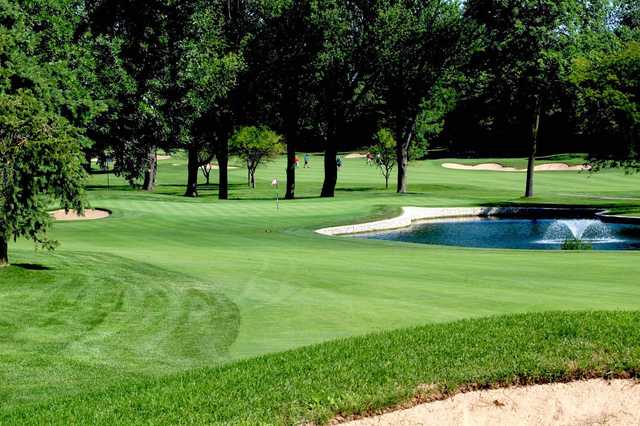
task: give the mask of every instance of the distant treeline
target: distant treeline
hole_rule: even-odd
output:
[[[324,151],[324,181],[321,196],[333,197],[337,179],[337,152],[370,146],[377,131],[388,129],[396,143],[397,192],[407,192],[409,161],[436,152],[460,156],[529,156],[526,196],[533,193],[533,162],[538,154],[575,151],[589,153],[594,164],[636,167],[639,154],[640,1],[627,0],[153,0],[142,3],[123,0],[0,0],[0,25],[2,29],[0,95],[4,97],[0,135],[5,139],[19,131],[12,118],[45,111],[70,125],[63,137],[73,135],[84,155],[87,169],[91,157],[112,165],[116,173],[147,190],[153,190],[157,174],[156,151],[189,153],[187,196],[197,196],[197,170],[217,161],[220,199],[228,198],[227,164],[233,152],[228,142],[244,126],[274,130],[282,139],[287,149],[287,198],[295,198],[295,163],[299,151]],[[42,105],[26,113],[8,97],[29,94]]]

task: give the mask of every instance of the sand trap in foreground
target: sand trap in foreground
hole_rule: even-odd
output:
[[[354,425],[497,425],[501,424],[520,425],[640,425],[640,384],[632,380],[590,380],[563,384],[555,384],[472,392],[457,395],[446,400],[420,405],[410,409],[389,413],[381,416],[368,418],[348,423]]]
[[[70,221],[91,220],[100,219],[108,217],[110,214],[108,211],[92,209],[84,209],[84,216],[79,215],[76,211],[69,211],[68,213],[63,210],[59,210],[49,213],[53,218],[58,221]]]
[[[519,172],[526,171],[526,169],[519,169],[512,167],[506,167],[496,163],[484,163],[476,165],[467,165],[456,163],[443,163],[442,167],[450,169],[461,170],[479,170]],[[580,171],[589,170],[591,166],[583,165],[571,166],[565,163],[549,163],[535,166],[535,171]]]

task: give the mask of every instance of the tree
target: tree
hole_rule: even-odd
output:
[[[219,167],[219,199],[228,199],[228,172],[229,140],[238,123],[254,123],[263,121],[256,118],[255,87],[255,62],[251,56],[255,51],[251,51],[250,47],[260,29],[265,26],[271,17],[278,15],[289,2],[289,0],[235,0],[220,2],[203,2],[220,11],[220,24],[218,28],[218,55],[235,58],[236,68],[227,67],[227,71],[235,71],[235,82],[227,87],[225,93],[219,92],[215,98],[209,100],[207,109],[201,118],[197,137],[208,142],[213,148]],[[226,76],[232,76],[231,72]]]
[[[391,131],[387,128],[383,128],[378,131],[374,137],[375,144],[368,151],[374,156],[376,163],[385,179],[385,188],[389,189],[389,178],[394,167],[395,167],[397,158],[396,153],[396,149],[397,143]]]
[[[281,141],[281,136],[266,127],[247,126],[240,129],[233,135],[229,142],[230,150],[246,162],[248,174],[248,186],[255,189],[255,174],[258,166],[272,159],[276,156],[284,151],[284,146]]]
[[[318,48],[318,42],[308,30],[310,26],[310,0],[301,0],[288,4],[276,13],[264,17],[264,21],[246,51],[246,59],[248,63],[248,77],[241,83],[252,93],[245,105],[253,109],[254,122],[267,122],[282,135],[287,146],[286,187],[285,199],[295,199],[296,165],[296,152],[303,129],[315,121],[315,98],[312,86],[314,79],[313,61]]]
[[[165,111],[171,125],[174,147],[187,149],[188,157],[188,176],[185,196],[197,197],[197,181],[199,167],[209,163],[214,155],[215,144],[212,136],[203,131],[203,121],[208,120],[210,110],[216,107],[219,101],[226,98],[236,84],[238,75],[244,68],[244,62],[241,54],[231,50],[223,36],[224,20],[223,9],[213,6],[208,2],[199,0],[172,5],[169,9],[170,24],[167,30],[172,47],[168,66],[170,79],[163,94],[166,100]]]
[[[87,0],[87,25],[96,41],[99,62],[96,90],[108,99],[109,109],[98,118],[90,130],[90,135],[96,142],[96,150],[101,151],[109,149],[114,158],[114,173],[124,177],[133,185],[142,178],[144,190],[151,191],[155,188],[157,170],[156,151],[159,147],[167,150],[171,149],[170,127],[162,108],[164,104],[163,90],[169,80],[167,62],[171,48],[167,36],[168,16],[167,9],[169,0],[149,0],[142,8],[138,3],[125,0]]]
[[[598,170],[604,167],[621,167],[636,171],[640,170],[640,6],[640,2],[629,0],[602,1],[597,3],[601,12],[593,20],[594,24],[581,34],[579,39],[580,47],[574,55],[571,72],[567,81],[572,85],[577,121],[577,129],[590,143],[588,149],[593,170]]]
[[[348,125],[369,105],[376,71],[374,58],[376,47],[373,31],[379,6],[387,2],[380,0],[312,0],[309,19],[310,47],[314,53],[312,73],[314,81],[310,92],[316,100],[316,121],[325,146],[324,161],[324,180],[320,197],[334,197],[337,180],[337,165],[336,161],[340,138],[343,137]]]
[[[559,94],[565,92],[564,83],[570,64],[570,53],[575,44],[575,37],[582,23],[582,8],[590,2],[581,3],[575,0],[469,0],[465,6],[466,17],[481,30],[480,39],[483,45],[474,62],[477,66],[473,72],[486,80],[486,87],[493,100],[493,105],[498,105],[505,111],[518,111],[521,127],[528,129],[528,135],[523,135],[523,139],[528,141],[528,161],[525,196],[531,198],[534,194],[533,180],[539,130],[545,111],[553,111],[557,104]]]
[[[206,182],[206,185],[210,185],[211,172],[213,168],[211,162],[210,162],[213,158],[209,152],[206,151],[199,156],[199,161],[201,165],[200,169]]]
[[[425,108],[438,105],[441,88],[465,57],[465,27],[463,22],[460,3],[456,1],[425,0],[392,1],[389,6],[381,10],[376,28],[377,33],[376,68],[383,72],[378,84],[385,120],[398,138],[397,155],[398,170],[397,191],[402,194],[408,190],[407,176],[411,147],[415,142],[418,120],[426,113]]]
[[[440,135],[444,128],[446,115],[453,110],[459,97],[460,88],[452,86],[454,82],[448,81],[442,81],[431,90],[430,96],[424,99],[417,117],[415,127],[415,135],[414,140],[409,149],[409,160],[417,160],[425,158],[431,141]]]
[[[51,220],[47,210],[52,202],[57,201],[62,208],[82,211],[84,203],[83,191],[84,173],[82,147],[87,142],[82,130],[102,107],[88,96],[89,92],[83,83],[91,79],[82,74],[87,69],[81,64],[92,59],[87,53],[84,34],[76,34],[81,6],[73,1],[47,1],[11,2],[0,0],[0,26],[3,35],[0,44],[0,56],[2,63],[0,86],[0,266],[8,265],[8,240],[23,237],[31,239],[40,247],[53,250],[57,243],[48,238],[47,233]]]
[[[570,80],[576,86],[577,112],[580,119],[580,130],[595,141],[590,148],[592,162],[596,169],[603,167],[623,167],[640,171],[640,40],[621,43],[618,49],[608,52],[596,51],[584,56],[576,58]]]

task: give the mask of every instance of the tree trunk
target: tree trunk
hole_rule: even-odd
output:
[[[252,189],[255,189],[255,169],[253,169],[250,173],[250,184]]]
[[[335,196],[335,189],[337,182],[337,175],[338,171],[337,166],[337,146],[338,148],[337,138],[340,133],[337,123],[340,113],[338,112],[332,121],[334,122],[329,122],[325,144],[324,163],[324,173],[325,173],[323,185],[321,193],[321,197],[326,198],[330,198]]]
[[[157,172],[157,164],[156,147],[150,147],[147,158],[147,167],[145,171],[144,176],[143,190],[148,191],[152,191],[155,189]]]
[[[217,152],[217,156],[219,169],[219,193],[218,198],[221,200],[228,200],[228,141],[225,137],[225,140],[220,142]]]
[[[92,156],[90,152],[85,152],[85,162],[83,165],[83,166],[85,170],[88,174],[92,174],[92,166],[91,159]]]
[[[287,163],[286,176],[287,178],[285,199],[290,200],[295,199],[295,160],[296,154],[295,143],[293,139],[291,133],[287,138]]]
[[[389,187],[389,175],[387,175],[389,174],[385,175],[385,188],[388,189]]]
[[[251,187],[252,179],[252,177],[251,166],[247,160],[247,183],[248,187]]]
[[[0,267],[3,267],[8,265],[9,264],[8,257],[8,243],[3,234],[0,233]]]
[[[531,139],[531,146],[528,161],[526,182],[525,197],[529,198],[534,196],[534,184],[535,162],[537,151],[537,144],[540,122],[542,103],[540,96],[537,96],[534,111]]]
[[[409,148],[413,134],[413,130],[408,130],[403,136],[401,141],[397,145],[397,149],[396,149],[398,169],[397,180],[397,193],[406,193],[408,190],[407,176],[409,160]]]
[[[188,177],[186,190],[184,195],[187,197],[197,197],[198,193],[197,189],[198,173],[199,166],[198,151],[195,147],[188,147]]]
[[[324,155],[324,169],[325,173],[323,185],[321,193],[321,197],[326,198],[335,197],[335,189],[337,182],[337,151],[334,137],[331,137],[327,142],[327,144]]]

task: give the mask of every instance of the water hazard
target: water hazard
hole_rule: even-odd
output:
[[[363,238],[400,241],[426,244],[489,248],[560,250],[572,242],[580,241],[580,248],[598,250],[640,250],[640,226],[616,223],[605,223],[597,219],[541,219],[519,218],[467,218],[463,219],[445,219],[415,224],[408,228],[398,230],[361,234],[356,237]]]

